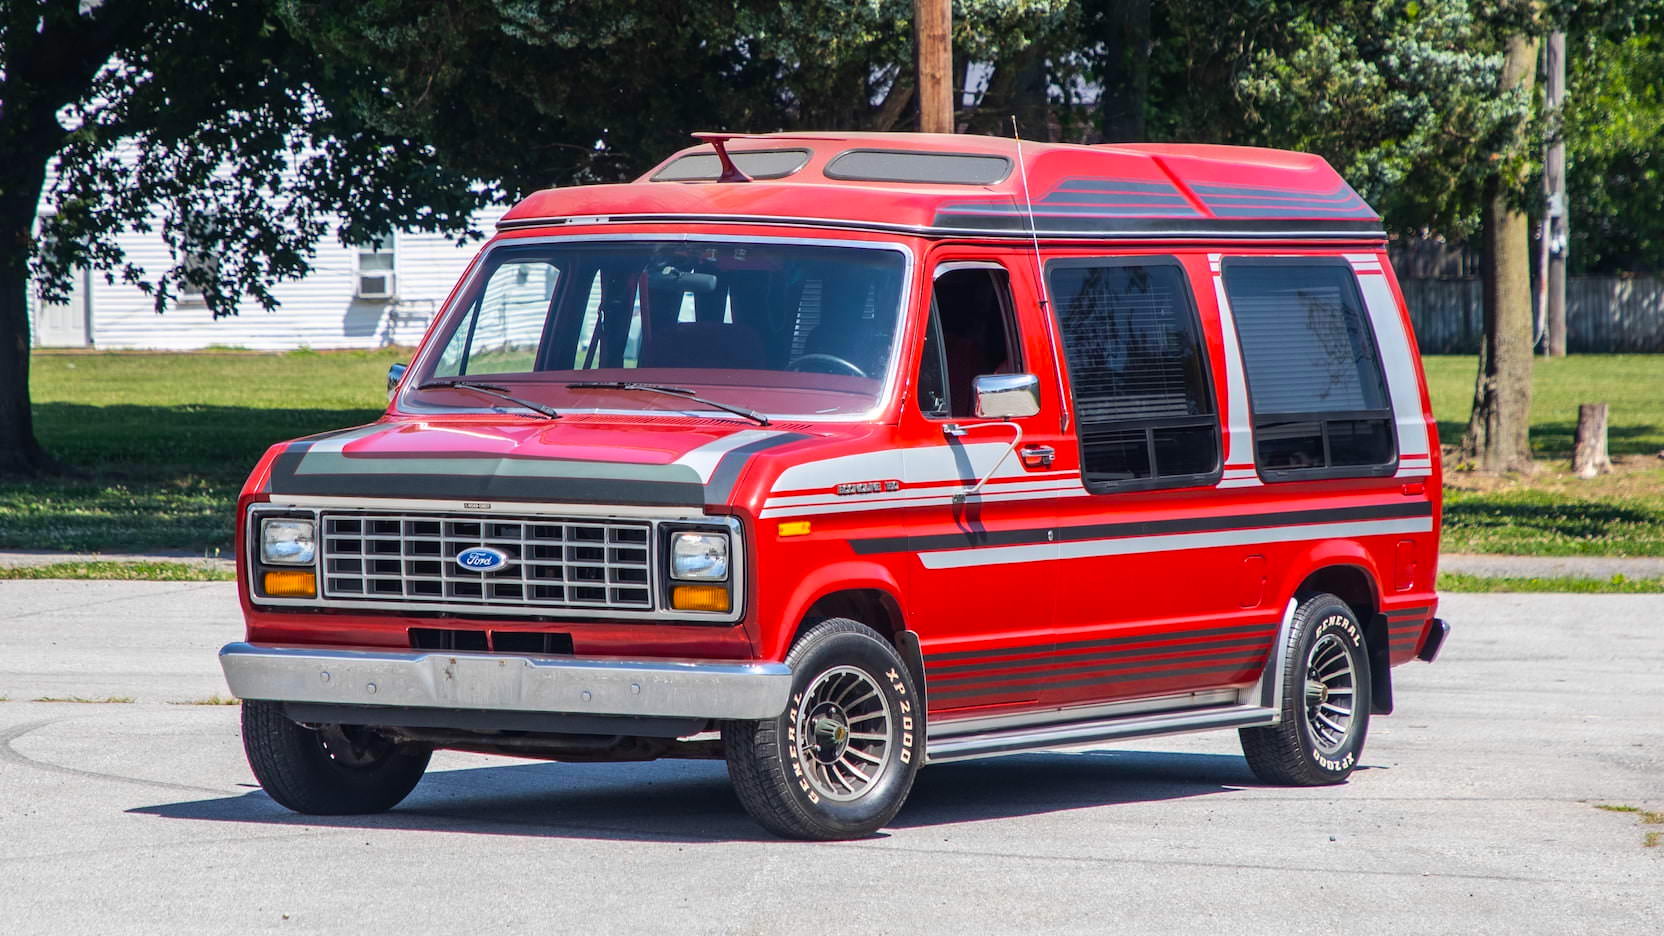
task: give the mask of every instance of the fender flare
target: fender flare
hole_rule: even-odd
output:
[[[783,608],[780,620],[784,626],[777,629],[774,645],[763,647],[760,657],[767,660],[783,660],[797,631],[796,625],[803,620],[810,608],[824,597],[841,591],[870,590],[882,592],[901,609],[905,607],[901,599],[902,589],[893,572],[882,564],[868,560],[850,559],[815,567],[798,582]]]
[[[1371,714],[1389,715],[1394,707],[1390,656],[1386,619],[1380,610],[1384,596],[1381,585],[1382,579],[1378,565],[1368,551],[1354,540],[1326,540],[1310,544],[1293,558],[1287,567],[1291,571],[1277,592],[1285,603],[1293,600],[1300,585],[1315,574],[1331,568],[1350,567],[1362,573],[1369,585],[1375,609],[1368,615],[1360,614],[1360,623],[1364,628],[1369,659],[1371,680]]]

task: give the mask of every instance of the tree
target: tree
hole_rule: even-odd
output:
[[[1519,203],[1521,194],[1534,176],[1521,159],[1510,160],[1500,155],[1492,160],[1493,171],[1485,180],[1482,233],[1485,262],[1483,272],[1484,331],[1470,422],[1461,443],[1462,455],[1486,471],[1531,471],[1534,467],[1529,439],[1533,333],[1529,220]],[[1532,89],[1539,43],[1536,37],[1522,32],[1508,37],[1499,89],[1506,96]]]
[[[425,140],[443,160],[524,191],[557,184],[627,179],[689,143],[690,130],[903,129],[913,128],[913,0],[781,4],[756,0],[675,3],[608,0],[453,0],[440,6],[400,0],[278,0],[283,21],[329,59],[375,72],[381,93],[357,98],[358,114],[385,131]],[[1025,57],[1066,21],[1066,0],[962,0],[953,11],[954,59],[964,88],[964,62],[992,64],[991,87],[1033,62]],[[975,107],[961,113],[960,123],[1003,119],[1011,102],[994,95],[982,116]]]
[[[344,102],[374,86],[363,69],[324,61],[284,29],[261,0],[103,0],[7,0],[0,8],[0,205],[0,473],[32,474],[57,468],[33,436],[28,384],[31,269],[46,298],[64,299],[71,270],[85,266],[134,284],[153,296],[158,313],[168,308],[185,282],[196,288],[215,315],[233,314],[243,295],[272,310],[271,283],[306,273],[314,247],[340,215],[338,234],[344,241],[366,240],[395,228],[465,232],[470,212],[499,193],[435,162],[430,148],[364,124]],[[165,270],[144,269],[125,258],[116,235],[131,230],[158,232],[172,251],[173,264]],[[43,196],[51,211],[36,224]]]
[[[1569,92],[1564,122],[1572,216],[1570,266],[1577,274],[1664,270],[1664,214],[1655,207],[1664,203],[1664,148],[1657,144],[1664,136],[1664,36],[1655,31],[1614,38],[1597,29],[1584,28],[1568,36]]]

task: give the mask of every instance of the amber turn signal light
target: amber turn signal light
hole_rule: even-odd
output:
[[[310,598],[316,596],[316,577],[312,571],[266,571],[263,578],[264,591],[267,596],[278,597],[297,597]]]
[[[674,610],[716,612],[728,612],[731,607],[729,592],[725,586],[709,585],[678,585],[673,588],[671,602]]]

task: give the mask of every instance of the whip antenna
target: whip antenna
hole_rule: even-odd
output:
[[[1060,412],[1060,431],[1066,431],[1070,423],[1069,398],[1063,385],[1061,363],[1063,359],[1054,331],[1047,288],[1042,263],[1035,216],[1033,210],[1021,138],[1016,117],[1012,114],[1011,119],[1016,147],[1016,153],[1033,253],[1035,281],[1039,296],[1039,304],[1049,341],[1060,365],[1057,369],[1058,377]]]

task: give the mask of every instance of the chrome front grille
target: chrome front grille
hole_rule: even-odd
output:
[[[405,603],[477,604],[481,606],[583,608],[643,611],[653,609],[651,524],[528,516],[326,512],[322,515],[324,597]],[[508,559],[502,567],[486,572],[464,569],[455,561],[459,553],[475,546],[501,551]]]

